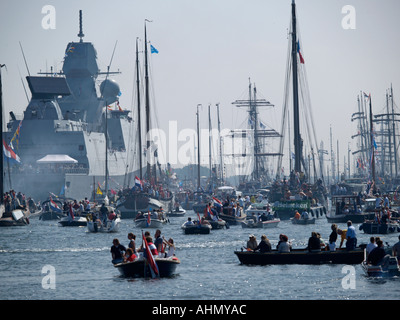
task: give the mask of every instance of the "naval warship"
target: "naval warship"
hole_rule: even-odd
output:
[[[50,193],[76,199],[81,199],[111,192],[128,186],[134,169],[133,157],[134,141],[132,136],[134,133],[132,117],[129,110],[123,110],[119,105],[120,87],[112,77],[119,72],[109,72],[109,65],[107,72],[101,72],[97,63],[97,54],[93,43],[83,41],[84,36],[82,28],[82,12],[79,11],[79,41],[67,43],[62,71],[50,74],[40,73],[36,76],[26,76],[32,96],[22,116],[18,116],[11,112],[6,131],[3,136],[7,144],[11,144],[21,163],[5,166],[4,182],[5,190],[13,189],[41,201],[47,199]]]

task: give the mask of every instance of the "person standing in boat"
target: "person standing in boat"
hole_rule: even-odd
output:
[[[135,241],[136,237],[135,234],[131,233],[128,233],[128,237],[129,241],[128,248],[131,248],[133,251],[133,253],[137,254]]]
[[[347,239],[346,244],[346,248],[348,251],[353,250],[355,249],[357,245],[357,241],[356,232],[354,226],[352,225],[352,221],[349,220],[347,223],[348,229],[347,228],[346,239]]]
[[[329,237],[329,250],[331,251],[335,251],[336,249],[336,243],[338,234],[337,229],[337,225],[332,223],[331,228],[332,231]]]
[[[101,219],[103,224],[105,225],[107,222],[108,215],[109,213],[107,208],[105,204],[106,203],[103,203],[100,209],[100,219]]]
[[[167,242],[163,236],[163,244],[166,246],[164,247],[168,246],[168,250],[166,254],[165,255],[166,258],[170,257],[175,256],[175,245],[173,240],[171,237]]]
[[[397,258],[398,262],[398,264],[400,264],[400,234],[398,238],[399,240],[396,244],[393,245],[392,250],[392,255]]]
[[[155,245],[158,252],[158,253],[162,253],[164,252],[163,247],[163,238],[161,236],[161,230],[159,229],[157,229],[154,236],[155,238],[154,245]]]

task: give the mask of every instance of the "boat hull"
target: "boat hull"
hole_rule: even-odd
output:
[[[75,220],[70,221],[68,217],[64,218],[63,218],[58,222],[61,226],[66,227],[76,227],[87,226],[87,222],[86,218],[81,217],[77,217],[73,219]]]
[[[114,265],[118,270],[123,277],[127,277],[142,278],[151,277],[151,273],[149,265],[145,259],[140,259],[132,262],[122,263]],[[177,267],[180,263],[179,259],[175,258],[155,258],[156,263],[159,270],[159,277],[170,277],[174,275]]]
[[[290,219],[292,223],[292,224],[305,225],[311,224],[315,224],[315,218],[307,219],[298,219],[292,218]]]
[[[376,266],[368,265],[364,260],[361,265],[361,266],[366,276],[371,277],[377,277],[381,278],[392,277],[399,277],[400,275],[400,267],[398,263],[398,261],[396,257],[391,257],[389,263],[388,269],[387,270],[383,270],[381,266]]]
[[[400,232],[400,228],[398,223],[394,223],[380,224],[376,222],[366,221],[359,227],[359,229],[364,231],[364,233],[369,234],[388,234],[393,233]]]
[[[278,264],[276,265],[297,264],[309,265],[330,264],[360,264],[364,259],[364,252],[361,248],[353,251],[339,250],[331,252],[330,251],[308,252],[308,250],[294,250],[289,253],[279,253],[276,251],[265,253],[246,251],[237,251],[233,252],[237,255],[241,264],[252,265],[271,265]]]
[[[188,226],[182,226],[183,233],[186,234],[209,234],[212,228],[211,225],[190,225]]]
[[[254,220],[248,220],[241,222],[242,229],[243,228],[276,228],[280,221],[280,219],[273,219],[275,220],[264,221],[260,221],[256,223],[254,223]]]

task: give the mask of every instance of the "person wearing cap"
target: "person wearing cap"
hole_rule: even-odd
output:
[[[258,245],[256,239],[256,237],[252,234],[250,235],[249,236],[249,240],[247,242],[247,248],[245,248],[249,251],[255,250],[256,249]]]

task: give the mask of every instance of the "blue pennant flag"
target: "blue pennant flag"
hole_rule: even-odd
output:
[[[151,51],[151,53],[157,53],[158,55],[159,51],[152,45],[150,45]]]

